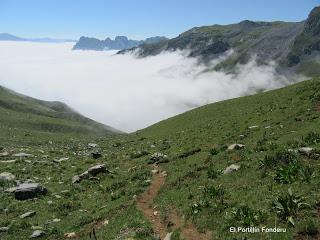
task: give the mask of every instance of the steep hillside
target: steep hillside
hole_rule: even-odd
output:
[[[110,127],[103,125],[85,117],[69,108],[68,106],[60,102],[51,102],[38,100],[14,92],[6,88],[0,86],[0,140],[2,144],[6,144],[9,142],[22,142],[27,141],[33,143],[46,140],[49,140],[56,135],[60,135],[77,137],[89,135],[94,136],[100,136],[111,135],[118,132]]]
[[[281,89],[207,105],[169,119],[129,135],[117,135],[110,138],[100,138],[88,145],[88,140],[79,138],[77,142],[67,142],[63,144],[39,144],[35,147],[23,147],[18,144],[9,144],[2,149],[10,155],[1,160],[1,171],[12,173],[19,182],[36,182],[47,188],[47,192],[42,191],[32,200],[18,200],[19,194],[0,190],[0,239],[26,239],[32,234],[40,233],[42,239],[125,239],[146,240],[163,239],[167,235],[171,235],[171,239],[199,240],[270,239],[320,239],[319,211],[320,157],[320,79],[316,78]],[[287,232],[273,233],[231,233],[230,227],[274,228],[275,224]],[[11,180],[0,184],[4,190],[18,183]],[[33,155],[23,158],[14,154],[22,151]],[[56,133],[53,142],[65,135]]]
[[[226,53],[229,49],[235,50],[229,57],[214,69],[231,71],[235,65],[246,63],[255,56],[259,64],[265,64],[271,61],[275,61],[279,63],[278,70],[284,72],[295,72],[315,76],[319,73],[320,66],[319,51],[319,46],[320,38],[319,31],[320,7],[316,7],[310,14],[306,21],[300,22],[257,22],[246,20],[236,24],[226,25],[216,25],[197,27],[191,29],[181,34],[177,37],[157,44],[147,45],[143,45],[129,50],[119,51],[120,54],[132,51],[136,51],[140,57],[144,57],[152,55],[156,55],[164,51],[189,50],[189,57],[198,57],[206,63]]]

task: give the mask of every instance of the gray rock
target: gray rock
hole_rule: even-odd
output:
[[[236,143],[231,145],[228,147],[228,150],[235,150],[242,149],[246,146],[245,145]]]
[[[38,238],[43,236],[46,234],[41,230],[35,230],[30,237],[31,238]]]
[[[94,143],[88,143],[88,147],[90,148],[94,148],[98,147],[98,144]]]
[[[228,174],[234,172],[234,171],[238,171],[240,169],[240,165],[234,164],[232,164],[226,168],[223,172],[224,174]]]
[[[23,200],[30,199],[36,197],[40,195],[44,195],[47,193],[47,189],[38,183],[22,183],[24,184],[20,184],[16,189],[14,193],[15,193],[15,198],[19,200]]]
[[[5,192],[12,193],[14,193],[16,191],[17,187],[12,187],[7,189],[6,188]]]
[[[100,164],[96,165],[92,167],[91,167],[87,170],[88,172],[91,176],[95,176],[100,173],[103,173],[107,171],[105,164]]]
[[[298,149],[298,152],[302,154],[309,155],[314,149],[310,147],[302,147]]]
[[[152,154],[150,158],[150,162],[153,163],[159,163],[166,159],[167,159],[167,155],[157,152],[153,154]]]
[[[105,173],[107,172],[107,168],[106,168],[105,164],[99,164],[92,167],[91,167],[86,171],[79,175],[75,175],[72,179],[72,183],[78,183],[82,181],[83,179],[91,177],[94,177],[100,173]]]
[[[34,216],[36,213],[35,211],[29,211],[25,213],[19,216],[21,217],[19,218],[24,219],[25,218]]]
[[[46,224],[50,224],[57,223],[61,221],[62,220],[58,218],[54,218],[54,219],[46,221],[45,225]]]
[[[3,161],[0,161],[2,163],[15,163],[17,161],[15,160],[7,160]]]
[[[32,154],[22,153],[16,153],[18,154],[14,154],[11,156],[16,157],[25,158],[33,156]]]
[[[73,175],[72,182],[73,183],[80,183],[78,182],[82,181],[83,177],[80,176],[82,175],[75,175],[74,177]]]
[[[0,227],[0,232],[7,232],[9,229],[9,227]]]
[[[52,160],[57,163],[61,163],[61,162],[69,160],[70,159],[65,157],[63,158]]]
[[[8,172],[4,172],[0,173],[0,181],[13,181],[15,178],[16,177],[12,174]]]
[[[248,127],[248,129],[254,129],[259,127],[255,125],[253,126]]]
[[[5,157],[9,156],[9,153],[8,152],[4,152],[0,153],[0,159],[1,157]]]
[[[97,150],[95,150],[91,152],[91,156],[95,159],[101,158],[102,156],[102,154]]]

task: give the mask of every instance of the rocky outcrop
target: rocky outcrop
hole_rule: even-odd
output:
[[[72,183],[79,183],[84,179],[91,178],[89,177],[94,177],[99,174],[108,172],[106,167],[105,164],[99,164],[92,167],[91,167],[86,171],[78,175],[75,175],[72,179]]]
[[[18,200],[24,200],[31,199],[37,197],[41,195],[45,195],[47,193],[47,189],[40,184],[38,183],[23,183],[19,185],[18,185],[14,191],[15,198]]]

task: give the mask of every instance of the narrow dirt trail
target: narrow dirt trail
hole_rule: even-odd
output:
[[[159,170],[155,175],[154,173],[153,179],[147,191],[142,194],[137,200],[137,204],[138,208],[142,211],[145,216],[150,222],[152,225],[153,229],[156,234],[159,234],[161,239],[164,239],[169,232],[167,228],[169,222],[175,224],[170,228],[173,230],[180,229],[182,237],[186,240],[208,240],[212,238],[210,233],[203,234],[198,232],[194,224],[186,222],[176,211],[172,211],[166,221],[161,221],[159,210],[153,207],[154,200],[158,194],[158,193],[161,188],[165,183],[166,175],[161,173],[158,166],[154,166],[153,170]]]

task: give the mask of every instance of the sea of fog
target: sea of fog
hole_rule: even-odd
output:
[[[215,71],[205,72],[206,66],[197,64],[197,59],[187,58],[185,52],[167,52],[160,55],[144,58],[137,58],[132,55],[115,55],[115,51],[72,51],[72,43],[62,43],[58,44],[46,43],[16,42],[0,42],[0,84],[13,90],[33,97],[45,100],[56,100],[64,102],[79,112],[95,120],[127,132],[131,132],[148,126],[159,121],[199,106],[209,103],[253,93],[256,89],[271,89],[281,87],[289,82],[285,77],[276,74],[273,63],[263,67],[257,66],[254,60],[247,64],[238,67],[236,73],[230,74]],[[211,67],[220,62],[225,56],[210,63]]]

